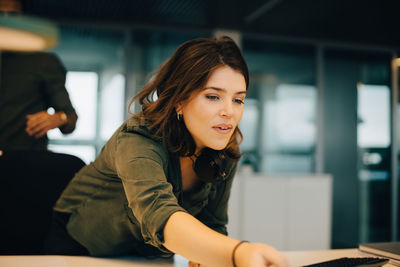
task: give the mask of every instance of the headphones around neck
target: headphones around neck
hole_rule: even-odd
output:
[[[218,151],[208,148],[204,148],[201,153],[196,159],[194,166],[194,170],[197,175],[202,181],[207,183],[210,182],[214,182],[227,179],[226,174],[227,161],[226,156],[223,151]]]

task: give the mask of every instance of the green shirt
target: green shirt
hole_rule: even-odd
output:
[[[144,255],[156,255],[170,252],[162,245],[164,241],[163,229],[170,215],[178,211],[188,212],[213,229],[223,234],[227,234],[226,225],[228,221],[227,208],[233,178],[236,168],[236,161],[228,161],[227,180],[213,183],[204,183],[193,191],[187,192],[182,190],[181,170],[178,155],[168,152],[159,139],[152,138],[148,131],[149,122],[138,116],[133,116],[124,123],[113,135],[95,161],[78,172],[55,205],[55,210],[61,212],[72,213],[66,228],[70,235],[89,250],[90,254],[94,256],[113,256],[136,253]]]

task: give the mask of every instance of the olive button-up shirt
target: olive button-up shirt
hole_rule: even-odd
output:
[[[126,121],[114,134],[105,146],[99,156],[95,161],[78,172],[55,205],[55,211],[71,213],[67,228],[69,234],[76,240],[88,249],[92,256],[113,256],[131,254],[154,256],[165,253],[171,253],[163,246],[164,240],[163,229],[167,221],[172,214],[178,211],[188,212],[213,229],[223,234],[227,234],[226,227],[228,220],[227,213],[228,201],[236,166],[236,161],[228,161],[227,180],[210,183],[204,183],[193,191],[187,192],[182,190],[182,182],[179,158],[176,154],[169,153],[160,140],[151,136],[147,130],[150,122],[136,115]]]

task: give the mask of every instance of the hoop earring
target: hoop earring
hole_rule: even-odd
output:
[[[177,113],[177,120],[180,121],[182,119],[183,115],[179,113]]]

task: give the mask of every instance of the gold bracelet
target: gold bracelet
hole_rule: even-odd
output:
[[[236,244],[232,252],[232,259],[233,267],[237,267],[236,265],[235,258],[235,254],[237,249],[240,245],[244,243],[248,243],[248,241],[240,241],[240,242]]]

